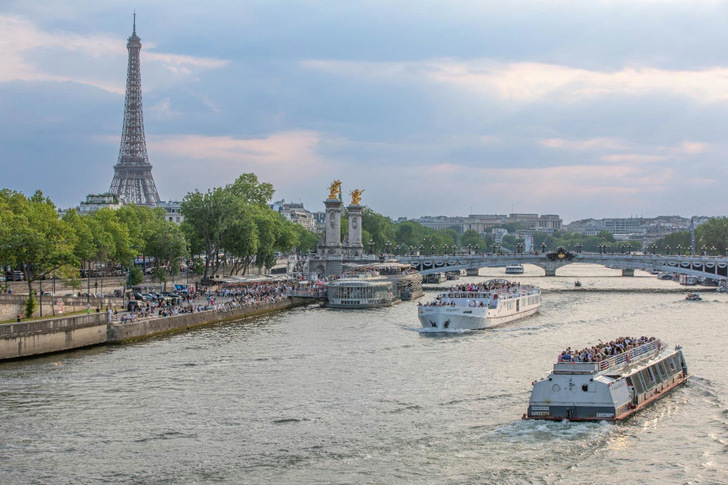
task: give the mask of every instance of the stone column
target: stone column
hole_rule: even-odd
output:
[[[343,203],[340,199],[328,199],[324,202],[326,209],[325,236],[324,245],[327,254],[332,254],[341,255],[341,215]]]
[[[364,206],[358,205],[354,205],[352,204],[347,207],[349,218],[348,245],[350,257],[361,257],[363,254],[362,229],[362,220],[361,213]]]

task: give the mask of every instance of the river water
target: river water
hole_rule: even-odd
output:
[[[678,284],[639,272],[635,278],[620,278],[621,272],[593,265],[571,265],[561,269],[557,278],[542,278],[540,269],[526,265],[526,275],[510,278],[536,284],[544,289],[543,305],[538,315],[492,330],[444,334],[422,331],[416,316],[416,302],[406,302],[391,308],[365,311],[335,311],[313,306],[117,347],[104,347],[0,364],[0,484],[146,483],[151,484],[222,483],[613,483],[728,484],[728,373],[726,369],[728,295],[705,290],[703,302],[686,302]],[[560,351],[626,335],[656,336],[671,344],[682,344],[692,377],[688,383],[623,424],[522,421],[533,380],[546,376]],[[462,278],[460,282],[504,275],[502,269],[481,270],[481,278]],[[574,290],[573,283],[578,276],[585,291]]]

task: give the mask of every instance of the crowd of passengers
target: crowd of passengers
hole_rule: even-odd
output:
[[[242,286],[217,289],[208,288],[186,298],[182,304],[176,305],[169,302],[163,303],[149,302],[121,316],[120,322],[124,323],[154,316],[164,317],[188,313],[196,313],[206,311],[226,312],[238,308],[246,308],[252,306],[279,301],[287,297],[287,293],[296,286],[296,282],[282,281],[278,282],[254,283]],[[109,310],[112,320],[118,318],[118,313]],[[204,302],[194,301],[197,296],[204,297]]]
[[[642,336],[637,338],[631,337],[621,337],[615,340],[604,343],[600,341],[601,344],[580,350],[573,350],[569,347],[558,356],[558,362],[600,362],[645,344],[656,340],[655,337],[648,337]]]
[[[512,282],[505,280],[490,280],[488,281],[476,284],[468,284],[454,285],[450,291],[453,292],[483,292],[506,293],[513,293],[521,289],[530,288],[530,285],[526,285],[522,286],[519,282]]]
[[[451,294],[458,293],[492,293],[495,295],[511,295],[523,290],[531,289],[530,285],[522,285],[518,282],[512,282],[504,280],[492,280],[476,284],[467,284],[455,285],[447,292]],[[420,303],[420,306],[456,306],[455,299],[439,295],[437,300],[423,304]],[[477,307],[485,307],[484,301],[477,302],[473,299],[468,306]]]

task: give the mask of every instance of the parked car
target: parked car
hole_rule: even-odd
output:
[[[147,301],[147,299],[145,295],[141,293],[137,292],[133,292],[132,295],[133,299],[139,301]]]
[[[175,293],[171,292],[162,292],[161,295],[166,299],[164,300],[169,300],[174,304],[179,304],[181,300],[181,296]]]

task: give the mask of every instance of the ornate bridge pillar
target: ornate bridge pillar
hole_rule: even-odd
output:
[[[537,265],[544,269],[546,277],[555,277],[557,269],[563,265],[553,261],[546,261]]]
[[[324,254],[328,255],[341,254],[341,213],[343,205],[343,201],[336,199],[328,199],[324,202],[326,209],[325,234],[323,243],[320,248],[324,250]]]
[[[349,257],[362,257],[364,247],[362,240],[362,219],[361,214],[363,206],[356,204],[357,205],[352,204],[347,207],[349,218],[348,247],[350,252]]]

